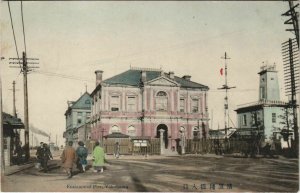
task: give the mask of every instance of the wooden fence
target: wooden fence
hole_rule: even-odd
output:
[[[186,147],[185,152],[188,154],[193,154],[200,153],[198,154],[211,153],[220,154],[225,153],[229,154],[234,153],[241,153],[245,155],[249,155],[262,154],[266,153],[266,149],[260,145],[259,141],[251,139],[240,139],[236,138],[238,139],[230,139],[225,141],[224,139],[196,139],[198,140],[192,139],[187,139],[186,142]],[[280,141],[274,141],[275,145],[275,148],[274,153],[279,154],[283,153],[282,152]]]
[[[201,154],[210,153],[214,154],[231,153],[244,153],[242,154],[260,153],[261,149],[251,140],[231,139],[226,141],[223,139],[196,139],[198,140],[192,139],[187,139],[186,141],[185,154]],[[146,145],[139,145],[138,140],[133,140],[129,138],[111,138],[104,140],[103,146],[105,153],[110,154],[110,155],[114,154],[116,141],[120,146],[120,155],[144,155],[146,154],[151,155],[160,155],[160,139],[158,138],[143,140],[141,141],[147,141]],[[95,143],[91,140],[87,145],[89,152],[91,152]],[[178,153],[180,153],[180,145],[177,148]]]
[[[106,154],[114,154],[115,150],[115,146],[116,142],[118,142],[120,147],[120,154],[123,155],[146,155],[144,154],[152,155],[156,155],[160,154],[160,139],[158,138],[151,139],[147,140],[147,142],[146,146],[139,145],[139,143],[135,143],[134,141],[129,138],[111,138],[104,140],[104,150]]]
[[[198,140],[192,139],[187,139],[186,142],[186,147],[185,152],[189,154],[197,153],[201,154],[208,153],[214,153],[218,154],[223,153],[244,153],[250,151],[254,148],[253,144],[246,141],[235,139],[231,139],[226,141],[223,139],[218,140],[216,139],[196,139]]]

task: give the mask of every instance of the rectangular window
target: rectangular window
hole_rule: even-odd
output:
[[[272,123],[276,123],[276,113],[272,113]]]
[[[86,118],[89,119],[91,115],[91,113],[89,112],[86,113]]]
[[[79,118],[77,121],[77,124],[81,124],[82,122],[81,118],[80,120]]]
[[[246,126],[247,124],[247,117],[245,113],[243,116],[242,114],[242,122],[243,126]]]
[[[180,99],[180,112],[185,112],[185,100],[184,99]]]
[[[252,119],[252,125],[255,125],[256,123],[256,115],[257,117],[256,113],[252,113],[251,117]]]
[[[264,99],[265,99],[265,88],[263,87],[261,87],[261,98]]]
[[[167,111],[167,98],[165,97],[157,97],[156,100],[156,110],[159,111]]]
[[[199,100],[197,99],[192,99],[192,111],[193,113],[197,113],[199,110]]]
[[[128,96],[127,99],[127,111],[130,112],[135,112],[136,110],[136,97],[134,96]]]
[[[110,107],[111,105],[111,111],[119,111],[120,107],[120,97],[118,96],[111,96]]]

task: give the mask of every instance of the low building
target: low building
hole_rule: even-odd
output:
[[[20,141],[20,129],[24,129],[24,125],[22,121],[18,118],[4,112],[3,113],[3,137],[4,141],[3,145],[4,151],[4,162],[5,166],[9,166],[15,163],[13,155],[17,145]]]
[[[81,125],[77,128],[74,129],[73,138],[73,142],[75,143],[75,147],[77,147],[78,144],[76,144],[80,141],[81,141],[85,144],[88,144],[91,139],[91,128],[89,120],[87,123]]]
[[[266,140],[272,139],[276,137],[276,133],[283,128],[282,121],[281,117],[285,115],[285,108],[289,105],[285,102],[280,100],[280,93],[278,79],[276,70],[275,65],[271,66],[262,66],[260,72],[258,73],[260,77],[259,92],[259,100],[255,102],[239,105],[235,111],[237,112],[237,118],[239,133],[245,135],[248,133],[254,133],[254,131],[261,134]],[[245,132],[242,131],[244,128]],[[250,131],[251,128],[253,131]]]

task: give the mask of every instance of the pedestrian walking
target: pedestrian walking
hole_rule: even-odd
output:
[[[276,152],[276,148],[274,140],[271,140],[270,144],[271,142],[270,147],[270,157],[274,157],[274,156]]]
[[[99,170],[102,174],[103,170],[105,157],[103,148],[98,144],[101,144],[97,141],[95,144],[95,146],[93,152],[93,162],[94,172],[99,172]]]
[[[86,164],[87,166],[87,161],[88,151],[86,147],[84,147],[84,143],[81,141],[79,141],[78,144],[79,146],[76,151],[76,154],[78,158],[77,161],[77,167],[80,171],[81,172],[85,172]]]
[[[22,143],[20,140],[19,142],[16,146],[15,153],[17,156],[17,161],[16,159],[17,165],[19,165],[23,162],[22,155],[23,157],[23,152]]]
[[[53,159],[52,154],[50,150],[50,149],[46,143],[44,143],[43,146],[43,150],[42,165],[45,173],[49,172],[48,171],[48,161],[51,159]]]
[[[72,141],[69,141],[68,144],[63,151],[63,152],[61,156],[61,161],[62,159],[63,166],[68,176],[68,178],[71,178],[72,176],[73,163],[77,162],[76,161],[76,152],[74,148],[72,147],[73,143]]]
[[[117,142],[115,143],[114,152],[115,158],[117,158],[118,159],[120,155],[120,147],[119,142]]]
[[[42,166],[43,162],[43,150],[44,152],[43,147],[43,142],[40,142],[40,145],[37,149],[36,153],[37,161],[38,165],[37,166],[39,170]]]

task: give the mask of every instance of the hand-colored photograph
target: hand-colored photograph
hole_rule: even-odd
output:
[[[300,72],[299,63],[299,2],[290,0],[278,1],[8,1],[0,1],[0,90],[1,192],[299,192],[299,101]]]

